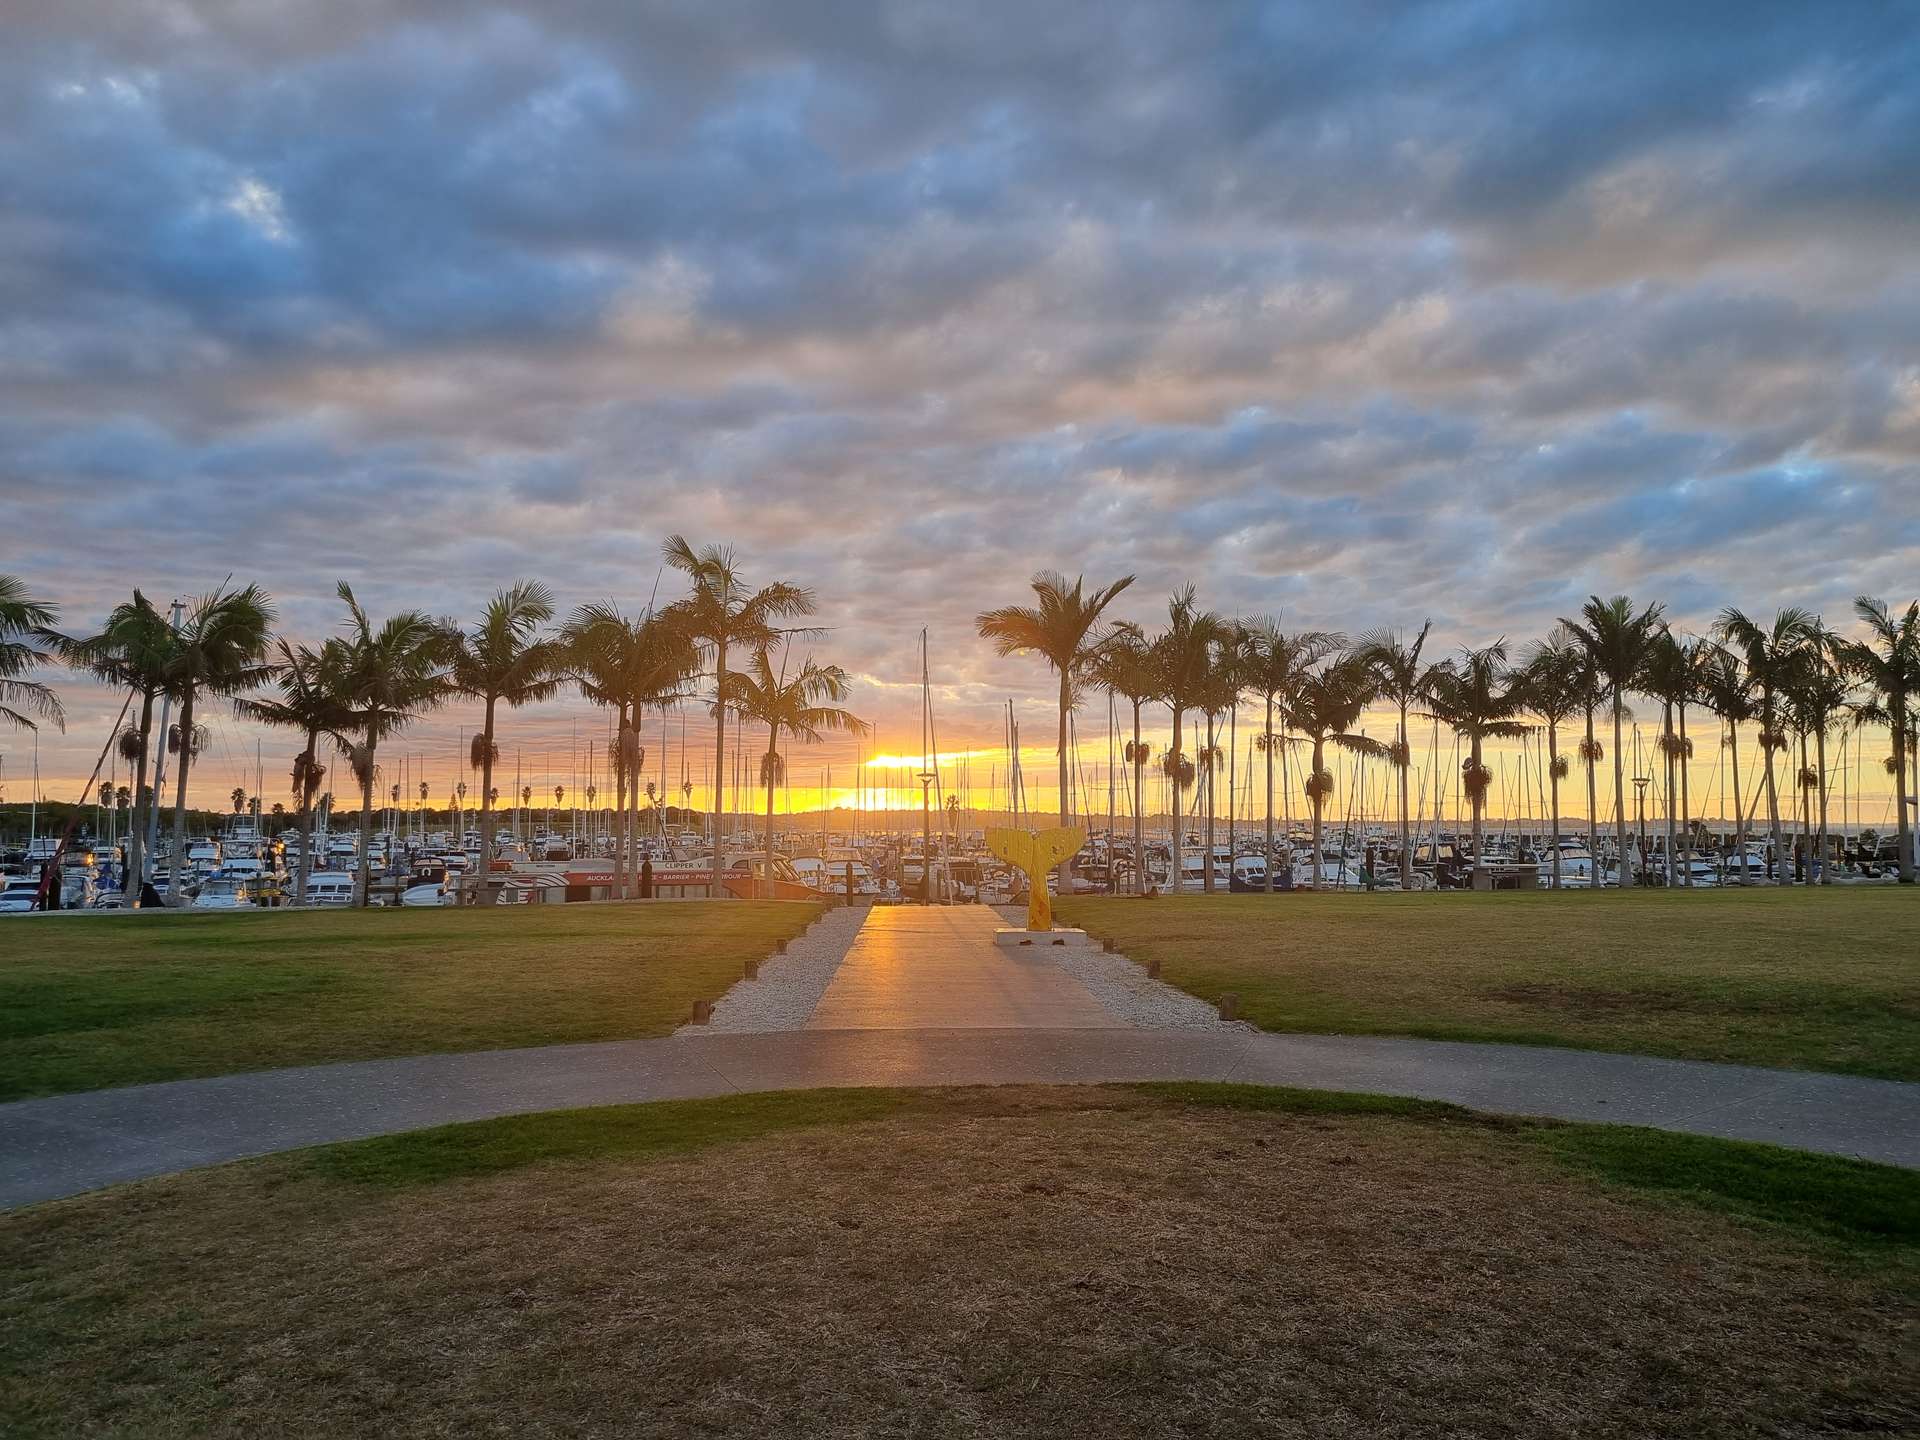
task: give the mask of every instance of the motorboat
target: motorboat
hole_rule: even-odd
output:
[[[191,908],[209,910],[248,910],[258,908],[253,892],[252,881],[221,872],[209,878],[192,901]]]
[[[400,892],[399,903],[402,907],[419,908],[453,906],[457,898],[455,890],[451,886],[444,872],[439,880],[428,880],[411,883]]]
[[[38,874],[10,873],[0,877],[0,914],[24,913],[32,910],[40,888]]]
[[[318,871],[308,876],[304,900],[307,905],[322,907],[352,905],[354,893],[354,875],[344,871]]]

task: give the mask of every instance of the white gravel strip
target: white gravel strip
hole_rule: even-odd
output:
[[[1059,947],[1036,951],[1084,984],[1103,1008],[1124,1025],[1142,1029],[1247,1031],[1250,1027],[1238,1022],[1221,1021],[1215,1006],[1148,976],[1146,969],[1120,954],[1104,952],[1096,943],[1085,946]],[[1027,915],[1024,906],[995,907],[1012,925],[1025,925]]]
[[[846,956],[868,913],[869,906],[842,907],[828,911],[801,936],[789,942],[785,953],[770,956],[762,962],[758,979],[739,981],[715,1004],[710,1024],[682,1026],[678,1034],[753,1033],[801,1030]]]

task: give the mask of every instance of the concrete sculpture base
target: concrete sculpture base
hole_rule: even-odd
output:
[[[995,931],[995,945],[1004,948],[1019,948],[1084,947],[1093,943],[1085,931],[1078,929],[1058,929],[1038,931],[1015,927],[1006,927]]]

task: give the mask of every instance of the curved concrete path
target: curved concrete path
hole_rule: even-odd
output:
[[[1490,1111],[1584,1121],[1608,1121],[1783,1145],[1920,1169],[1920,1084],[1543,1048],[1356,1037],[1271,1035],[1224,1026],[1214,1031],[1123,1029],[874,1029],[695,1035],[623,1042],[367,1061],[88,1092],[0,1105],[0,1207],[18,1207],[120,1182],[294,1148],[460,1121],[568,1107],[806,1087],[1064,1083],[1166,1079],[1231,1081],[1385,1093],[1442,1100]]]

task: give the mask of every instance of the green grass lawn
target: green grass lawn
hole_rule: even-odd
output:
[[[124,1186],[0,1216],[0,1427],[19,1434],[250,1437],[265,1435],[909,1435],[955,1440],[1104,1440],[1115,1435],[1688,1436],[1914,1434],[1920,1415],[1912,1325],[1920,1314],[1920,1201],[1910,1172],[1748,1145],[1613,1127],[1503,1119],[1424,1102],[1244,1086],[1148,1085],[785,1092],[520,1116],[311,1150]]]
[[[1142,964],[1158,959],[1163,980],[1209,1000],[1236,993],[1243,1017],[1263,1029],[1556,1045],[1920,1080],[1920,893],[1890,889],[1525,894],[1294,895],[1067,900],[1057,907],[1064,922],[1084,927]]]
[[[742,974],[742,964],[801,932],[818,911],[804,904],[662,902],[647,905],[539,906],[470,911],[390,910],[55,918],[7,922],[0,968],[0,1100],[110,1086],[282,1066],[436,1052],[607,1040],[666,1034],[687,1019],[694,999],[717,998]]]

